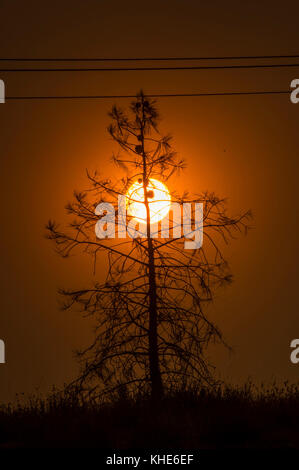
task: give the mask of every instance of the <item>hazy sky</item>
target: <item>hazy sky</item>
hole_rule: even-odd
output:
[[[235,351],[231,356],[221,347],[210,351],[220,376],[239,383],[250,376],[256,381],[276,379],[298,380],[299,366],[290,363],[290,340],[299,337],[298,304],[298,227],[297,204],[299,105],[291,104],[288,94],[263,96],[213,97],[160,99],[161,130],[173,133],[176,150],[187,160],[188,167],[178,184],[194,192],[208,189],[228,198],[230,211],[236,213],[251,208],[254,214],[254,228],[247,237],[236,240],[225,250],[235,278],[233,286],[217,293],[216,302],[207,310]],[[58,307],[57,288],[83,286],[93,279],[91,261],[81,256],[63,260],[54,253],[52,245],[44,239],[44,225],[50,217],[65,224],[64,206],[71,199],[73,189],[86,189],[85,169],[97,169],[108,177],[114,169],[109,162],[113,146],[105,128],[109,123],[108,112],[113,103],[128,105],[128,100],[78,101],[12,101],[0,106],[1,195],[2,207],[1,252],[1,296],[0,337],[6,343],[7,363],[0,366],[0,400],[10,400],[19,392],[47,391],[52,384],[60,386],[74,376],[78,370],[72,351],[87,344],[92,337],[91,322],[75,312],[61,312]],[[268,1],[234,2],[211,2],[165,0],[146,2],[128,1],[56,1],[48,2],[3,0],[1,4],[0,57],[110,57],[227,56],[299,54],[299,2],[277,3]],[[287,69],[88,73],[0,73],[0,78],[5,81],[7,95],[110,94],[134,94],[142,87],[146,93],[178,93],[265,90],[288,90],[291,80],[299,77],[299,67]],[[0,67],[24,65],[0,62]]]

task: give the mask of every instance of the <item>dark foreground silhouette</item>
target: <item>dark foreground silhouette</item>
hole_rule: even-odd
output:
[[[33,397],[26,404],[4,405],[0,408],[0,448],[31,447],[92,447],[117,449],[144,448],[190,449],[257,448],[299,448],[299,386],[285,384],[282,389],[275,386],[257,391],[252,385],[248,384],[242,388],[225,387],[179,392],[166,396],[160,405],[153,408],[150,399],[146,397],[139,397],[132,400],[122,396],[115,397],[109,404],[92,404],[65,393],[60,394],[54,393],[45,399]]]

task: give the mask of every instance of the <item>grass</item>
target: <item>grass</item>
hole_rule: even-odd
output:
[[[212,389],[191,390],[171,393],[165,397],[159,407],[153,409],[149,397],[141,396],[130,399],[122,397],[115,398],[111,403],[92,404],[65,393],[52,393],[46,398],[32,397],[22,404],[21,400],[15,405],[3,405],[0,409],[0,448],[35,447],[90,447],[118,449],[141,448],[191,449],[253,448],[299,448],[299,386],[290,385],[255,388],[253,384],[248,383],[242,387],[222,386]]]

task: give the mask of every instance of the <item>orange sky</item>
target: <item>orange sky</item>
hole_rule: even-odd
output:
[[[177,185],[195,192],[208,189],[228,198],[231,212],[252,208],[255,228],[248,237],[235,240],[226,251],[235,279],[233,286],[218,293],[214,305],[209,307],[209,313],[236,351],[231,357],[223,348],[210,351],[222,377],[238,383],[250,376],[256,381],[278,379],[298,380],[299,366],[290,364],[290,341],[299,335],[297,290],[298,268],[297,235],[298,231],[297,198],[299,105],[291,104],[288,95],[160,99],[159,106],[162,116],[162,131],[173,133],[176,150],[187,160],[188,168]],[[13,399],[16,392],[46,391],[53,384],[61,385],[75,375],[77,367],[71,351],[86,344],[91,337],[91,323],[76,313],[58,311],[56,288],[80,286],[92,278],[92,267],[84,257],[61,260],[43,237],[45,224],[50,217],[64,222],[64,204],[71,199],[73,189],[86,188],[85,169],[97,169],[106,175],[113,170],[108,161],[114,148],[106,130],[109,120],[107,113],[114,101],[9,102],[0,106],[0,130],[2,213],[1,248],[1,299],[0,338],[6,342],[7,364],[0,366],[0,400]],[[10,2],[1,2],[1,17],[5,18],[0,31],[0,57],[88,57],[199,56],[297,54],[299,41],[298,17],[299,7],[292,1],[279,7],[270,2],[224,2],[203,6],[197,1],[153,1],[141,10],[139,2],[101,2],[88,0],[84,2]],[[299,76],[299,68],[293,69],[154,72],[51,74],[0,74],[5,81],[7,95],[44,94],[133,94],[142,88],[149,93],[170,93],[278,89],[288,89],[292,79]]]

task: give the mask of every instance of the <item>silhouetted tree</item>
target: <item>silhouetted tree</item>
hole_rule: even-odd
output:
[[[206,358],[205,351],[211,340],[223,341],[221,333],[204,312],[203,305],[211,301],[218,286],[230,283],[232,278],[221,250],[221,241],[228,242],[235,232],[246,231],[249,211],[235,218],[227,215],[225,200],[219,198],[213,193],[206,192],[190,197],[187,191],[181,196],[175,191],[171,191],[171,200],[183,208],[183,203],[201,203],[203,209],[204,243],[200,249],[184,249],[184,232],[175,238],[153,237],[151,218],[151,205],[154,199],[153,179],[166,181],[176,172],[184,168],[184,162],[178,158],[172,147],[170,135],[161,136],[157,127],[159,117],[154,101],[150,100],[140,91],[127,113],[114,105],[110,114],[112,123],[107,130],[122,150],[122,155],[113,156],[114,161],[124,172],[124,177],[116,182],[87,173],[91,188],[83,193],[75,192],[73,203],[67,204],[67,212],[77,218],[70,224],[70,231],[61,231],[52,220],[47,224],[48,238],[55,241],[58,252],[67,257],[77,246],[92,254],[95,266],[99,252],[107,253],[108,264],[106,281],[94,283],[81,290],[61,290],[65,300],[65,309],[77,304],[96,319],[95,340],[84,350],[78,353],[82,368],[76,384],[83,393],[87,393],[92,397],[98,397],[121,388],[129,392],[150,391],[154,400],[158,400],[168,388],[212,381],[212,369]],[[111,203],[115,211],[115,223],[120,226],[126,222],[119,210],[118,196],[128,194],[128,190],[136,180],[143,186],[143,203],[146,210],[146,218],[141,237],[112,238],[100,239],[95,235],[95,225],[101,217],[108,224],[114,220],[114,214],[100,213],[96,209],[99,203]],[[194,227],[196,218],[192,210],[190,221]],[[127,198],[127,205],[134,201],[134,194]],[[170,229],[175,229],[173,216]]]

